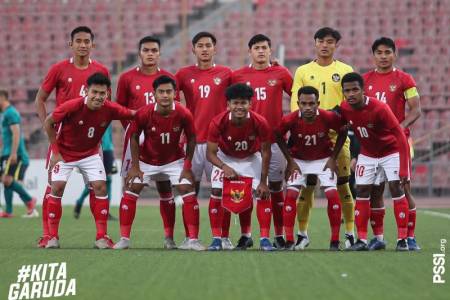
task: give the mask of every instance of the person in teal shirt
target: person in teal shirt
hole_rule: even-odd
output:
[[[39,215],[35,207],[36,203],[36,199],[30,196],[21,183],[25,175],[26,170],[29,164],[29,157],[25,147],[25,143],[20,129],[21,120],[20,113],[9,103],[8,92],[4,90],[0,90],[0,104],[2,131],[2,138],[3,144],[1,158],[1,166],[2,182],[4,186],[5,207],[5,211],[0,212],[0,218],[8,218],[12,217],[13,208],[12,204],[14,191],[18,194],[27,207],[27,214],[22,217],[38,217]]]
[[[112,199],[111,198],[112,182],[112,174],[117,173],[117,169],[114,162],[114,148],[112,138],[112,125],[110,124],[104,134],[102,138],[102,143],[101,143],[103,154],[103,161],[107,178],[106,181],[107,186],[108,200]],[[74,216],[77,220],[81,214],[81,210],[85,199],[89,194],[89,190],[86,186],[84,190],[80,196],[77,200],[74,209]],[[116,218],[109,214],[109,220],[115,220]]]

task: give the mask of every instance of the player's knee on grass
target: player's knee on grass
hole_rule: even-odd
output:
[[[187,184],[182,184],[177,186],[177,189],[180,195],[182,195],[193,192],[194,190],[194,189],[193,185]]]
[[[404,195],[404,191],[400,184],[400,181],[398,180],[394,180],[396,181],[390,181],[389,183],[389,187],[391,194],[392,197],[394,198],[399,197],[403,195]]]
[[[349,176],[341,176],[343,177],[338,177],[337,180],[337,185],[341,185],[345,184],[349,182]]]
[[[371,189],[372,189],[372,185],[357,185],[357,197],[360,198],[366,198],[366,199],[370,197]]]
[[[9,187],[12,183],[14,179],[13,178],[12,176],[8,175],[4,175],[2,178],[2,182],[5,187]]]
[[[107,196],[106,185],[106,181],[92,181],[94,182],[90,182],[90,184],[92,187],[94,191],[95,196],[100,197],[102,197]]]
[[[223,189],[213,188],[211,190],[211,195],[218,197],[222,197],[222,190]]]
[[[166,181],[157,181],[156,183],[156,187],[159,194],[162,195],[160,194],[170,193],[172,190],[171,182],[168,180]]]
[[[284,182],[280,181],[270,181],[269,183],[269,187],[270,191],[280,191],[282,188],[282,183]]]
[[[66,184],[66,182],[64,181],[53,181],[51,185],[51,194],[54,196],[58,197],[62,197],[63,195]]]
[[[384,207],[384,201],[383,197],[384,189],[384,182],[379,185],[374,185],[371,192],[370,199],[371,204],[371,208],[380,208]]]

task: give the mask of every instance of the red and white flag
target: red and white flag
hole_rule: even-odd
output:
[[[248,177],[239,177],[236,179],[223,178],[222,205],[223,207],[233,213],[238,214],[250,208],[252,204],[252,178]]]

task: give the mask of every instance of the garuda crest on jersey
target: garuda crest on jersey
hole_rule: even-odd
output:
[[[277,81],[276,79],[272,79],[267,81],[268,85],[273,87],[274,86],[276,85]]]
[[[218,85],[221,83],[221,78],[217,77],[216,77],[213,79],[215,84]]]
[[[244,190],[232,190],[230,191],[231,199],[234,203],[239,203],[243,201],[245,193],[244,194]]]
[[[389,88],[391,92],[395,92],[396,88],[397,88],[395,84],[391,84],[389,87]]]

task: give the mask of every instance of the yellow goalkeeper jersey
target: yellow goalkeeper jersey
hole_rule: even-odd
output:
[[[341,80],[344,75],[353,71],[352,67],[337,60],[335,60],[329,66],[320,66],[316,61],[312,61],[309,63],[298,67],[295,73],[292,89],[291,106],[291,111],[294,111],[298,109],[297,100],[297,93],[300,88],[304,86],[314,86],[319,92],[320,108],[329,110],[339,106],[344,99],[341,86]]]

